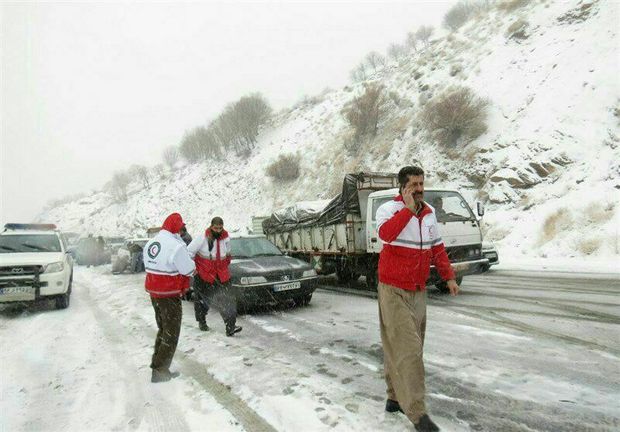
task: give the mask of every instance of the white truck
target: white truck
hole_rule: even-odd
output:
[[[316,210],[307,202],[302,206],[296,205],[279,210],[263,220],[263,230],[267,237],[285,253],[312,262],[318,274],[336,273],[340,283],[346,284],[358,279],[362,275],[366,276],[367,287],[376,291],[378,259],[382,246],[377,234],[375,215],[378,207],[398,194],[397,173],[360,173],[345,175],[342,193],[333,199],[323,208]],[[457,190],[427,189],[424,194],[424,200],[435,208],[440,231],[459,284],[466,275],[483,273],[488,267],[489,262],[482,254],[482,236],[479,220]],[[433,267],[427,285],[436,285],[439,290],[446,292],[447,288]],[[485,208],[477,202],[478,217],[482,217]]]
[[[73,260],[68,250],[65,238],[53,224],[22,224],[12,223],[5,225],[4,229],[0,234],[0,304],[12,302],[22,303],[50,299],[54,299],[56,308],[63,309],[69,307],[73,274]]]

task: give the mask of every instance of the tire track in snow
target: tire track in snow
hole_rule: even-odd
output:
[[[237,396],[227,387],[215,379],[206,369],[205,365],[194,360],[184,353],[177,351],[174,358],[180,365],[183,376],[192,378],[197,382],[225,409],[231,413],[247,432],[277,432],[274,428]],[[183,413],[176,405],[172,406],[161,404],[154,405],[147,403],[146,411],[143,404],[139,408],[140,414],[132,422],[135,427],[139,425],[146,412],[146,418],[155,430],[163,432],[172,431],[190,431],[189,425],[185,422]],[[127,329],[121,326],[95,304],[89,296],[89,306],[104,329],[107,337],[112,341],[119,344],[123,344],[123,340],[116,335],[122,334],[128,336]],[[139,388],[143,385],[142,381],[137,381],[134,375],[132,389]],[[146,331],[153,340],[156,332],[152,329]],[[146,328],[150,328],[153,323],[146,323]],[[128,409],[128,415],[132,415],[132,410]],[[133,346],[140,346],[138,342]],[[124,361],[121,355],[120,362]],[[142,317],[137,317],[142,321]]]
[[[97,305],[90,293],[92,285],[86,281],[81,279],[80,284],[88,306],[108,341],[111,352],[119,367],[119,371],[122,373],[127,395],[135,395],[127,399],[127,404],[125,408],[125,416],[129,419],[128,426],[135,430],[145,417],[154,430],[163,432],[170,431],[189,431],[190,429],[184,418],[182,412],[177,406],[170,402],[163,403],[158,399],[153,403],[147,402],[142,388],[144,384],[136,373],[136,368],[128,362],[126,352],[122,352],[120,347],[127,344],[126,338],[129,334],[126,328],[113,319]],[[132,347],[141,346],[136,343]]]

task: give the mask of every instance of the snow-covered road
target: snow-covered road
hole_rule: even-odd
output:
[[[91,269],[76,266],[71,308],[60,311],[40,305],[26,309],[0,307],[1,372],[0,431],[50,430],[263,431],[363,430],[368,431],[413,430],[405,416],[383,412],[385,398],[376,299],[319,289],[309,307],[257,312],[239,318],[245,330],[234,338],[225,338],[219,315],[209,314],[210,332],[200,332],[194,322],[192,304],[185,301],[182,334],[173,367],[181,372],[181,377],[168,383],[152,385],[148,366],[155,332],[153,310],[142,287],[144,274],[111,276],[107,267]],[[608,431],[620,429],[620,297],[620,280],[592,275],[496,271],[464,281],[462,295],[453,299],[429,290],[427,342],[425,350],[429,409],[443,430],[530,431]]]

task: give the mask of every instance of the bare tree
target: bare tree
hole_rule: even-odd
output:
[[[373,52],[368,53],[366,57],[365,58],[366,63],[371,67],[372,67],[374,72],[376,73],[378,69],[379,68],[384,66],[385,64],[385,58],[379,53],[375,51],[371,51]]]
[[[163,150],[162,156],[164,163],[170,167],[173,170],[175,166],[178,161],[179,157],[179,153],[178,149],[174,146],[169,146]]]
[[[365,93],[357,97],[352,101],[349,107],[345,108],[344,115],[355,130],[355,136],[356,140],[364,136],[375,136],[378,129],[378,124],[385,111],[385,106],[384,87],[380,85],[373,84],[369,85],[364,85],[365,89]]]
[[[388,56],[392,59],[396,61],[397,61],[405,54],[406,50],[402,45],[398,44],[391,44],[388,48]]]
[[[367,73],[365,64],[362,62],[352,71],[351,72],[351,77],[354,82],[366,81],[367,77]]]
[[[122,171],[118,171],[114,173],[109,185],[109,189],[111,192],[114,199],[119,202],[123,202],[127,200],[127,187],[130,183],[131,179],[130,175],[126,172]]]
[[[144,187],[149,187],[150,184],[149,179],[149,174],[148,170],[145,166],[141,165],[134,164],[127,169],[126,173],[129,177],[130,181],[140,181]]]
[[[428,47],[430,37],[431,37],[435,29],[431,26],[422,26],[417,30],[416,35],[417,40],[419,40],[424,43],[425,47]]]
[[[417,46],[418,40],[416,34],[412,32],[409,32],[406,38],[405,45],[409,48],[414,50],[414,52],[417,52]]]

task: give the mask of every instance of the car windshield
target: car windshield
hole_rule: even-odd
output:
[[[446,191],[424,192],[424,200],[434,208],[438,222],[451,222],[475,220],[475,217],[469,206],[459,193]]]
[[[15,253],[38,252],[61,252],[61,246],[58,236],[53,234],[27,235],[6,235],[0,236],[0,253]]]
[[[231,239],[232,256],[236,258],[248,258],[260,256],[267,256],[282,255],[281,251],[272,243],[265,238],[257,237],[259,238],[235,238]]]

